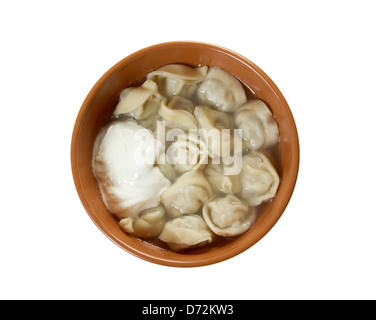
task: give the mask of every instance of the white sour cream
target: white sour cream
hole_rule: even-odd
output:
[[[98,136],[94,145],[93,168],[103,199],[109,211],[119,219],[132,216],[134,217],[144,210],[158,206],[160,203],[160,195],[171,183],[161,172],[159,168],[154,165],[158,156],[164,151],[161,142],[155,139],[153,133],[131,120],[115,122],[100,134]]]

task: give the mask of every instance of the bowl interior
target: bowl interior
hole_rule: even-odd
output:
[[[171,266],[198,266],[210,264],[222,261],[242,252],[253,245],[267,233],[277,221],[287,205],[293,191],[297,177],[299,158],[299,149],[297,133],[293,117],[283,96],[267,75],[251,62],[238,54],[224,48],[208,44],[192,42],[170,42],[149,47],[139,51],[127,57],[112,67],[94,86],[84,101],[77,118],[73,132],[71,153],[72,169],[74,179],[78,194],[87,212],[93,221],[103,233],[118,245],[127,251],[143,259],[159,264]],[[91,164],[93,143],[100,128],[109,121],[113,110],[118,100],[120,91],[126,87],[140,84],[145,78],[146,74],[159,67],[171,63],[181,63],[193,66],[205,65],[219,67],[233,75],[246,85],[261,99],[268,104],[278,124],[280,131],[280,142],[278,146],[276,168],[280,176],[281,182],[275,198],[264,206],[263,212],[248,231],[234,240],[221,247],[212,247],[187,254],[176,253],[168,250],[164,250],[128,235],[122,231],[118,223],[107,210],[102,200],[93,175]]]

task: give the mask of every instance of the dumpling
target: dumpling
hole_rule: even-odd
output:
[[[167,100],[163,99],[160,107],[158,113],[161,119],[165,121],[165,125],[170,128],[178,128],[187,131],[190,129],[197,129],[198,125],[196,119],[191,110],[186,110],[190,108],[185,109],[181,108],[177,109],[173,109],[176,104],[171,104],[171,102],[167,104]]]
[[[118,116],[122,114],[126,114],[138,120],[145,119],[149,117],[153,114],[155,114],[160,104],[160,99],[157,92],[158,88],[156,83],[151,80],[146,80],[141,86],[137,87],[130,87],[125,89],[121,91],[118,104],[116,106],[113,115]]]
[[[183,214],[196,213],[211,196],[211,188],[202,171],[191,171],[185,173],[176,179],[172,185],[162,192],[161,197],[161,201],[170,217],[176,217]]]
[[[180,173],[183,173],[189,171],[202,169],[208,162],[208,149],[206,143],[195,133],[191,132],[188,134],[184,133],[176,136],[176,141],[171,144],[167,150],[166,156],[169,163],[173,165],[175,170]]]
[[[279,131],[278,126],[271,112],[267,106],[262,100],[254,99],[241,106],[236,112],[234,116],[235,122],[239,129],[242,129],[242,136],[247,147],[253,150],[256,150],[269,147],[277,143],[279,139]]]
[[[205,78],[199,86],[197,92],[198,99],[201,104],[210,106],[220,111],[229,112],[234,112],[236,109],[247,101],[245,92],[240,81],[230,74],[222,69],[211,67],[208,72]]]
[[[158,167],[163,175],[172,182],[177,178],[177,174],[174,168],[171,164],[166,161],[163,162],[165,163],[161,163],[157,164]]]
[[[248,205],[233,195],[227,195],[224,197],[215,199],[206,203],[203,208],[203,217],[209,227],[215,234],[226,237],[230,237],[239,235],[247,231],[255,220],[256,216],[256,212],[254,207],[248,207]]]
[[[193,214],[189,214],[179,217],[175,218],[167,222],[164,227],[160,235],[159,234],[159,239],[167,243],[172,250],[177,251],[187,249],[191,249],[204,246],[212,241],[213,237],[212,233],[205,222],[200,216]]]
[[[211,163],[206,166],[204,170],[204,173],[212,188],[216,192],[220,192],[224,193],[235,194],[241,191],[240,175],[225,175],[224,170],[224,163],[216,164]]]
[[[200,134],[208,146],[209,154],[212,158],[221,156],[225,156],[229,155],[232,151],[234,146],[234,141],[233,130],[235,126],[232,117],[228,114],[218,111],[212,109],[206,106],[196,106],[194,113],[200,128],[201,129]]]
[[[160,93],[169,97],[176,95],[180,95],[188,98],[192,96],[195,92],[197,88],[197,83],[203,80],[207,72],[208,68],[207,66],[193,68],[183,64],[170,64],[162,67],[148,74],[148,78],[153,80],[157,82],[159,87]]]
[[[275,169],[269,159],[264,154],[255,151],[246,155],[242,158],[242,163],[241,182],[242,186],[241,197],[252,206],[256,206],[265,201],[272,199],[275,195],[279,185],[279,177]]]
[[[192,101],[181,96],[173,96],[168,104],[168,106],[172,109],[181,110],[185,110],[191,113],[193,113],[193,111],[195,107]]]
[[[154,132],[156,128],[156,123],[158,115],[158,110],[161,104],[161,97],[157,95],[150,98],[146,101],[143,107],[143,112],[141,116],[139,116],[138,123],[145,128],[150,130]]]
[[[145,238],[150,238],[155,237],[159,235],[166,221],[165,216],[165,211],[164,207],[160,205],[154,208],[147,209],[140,213],[138,217],[130,217],[124,218],[119,221],[120,225],[124,231],[136,237]]]

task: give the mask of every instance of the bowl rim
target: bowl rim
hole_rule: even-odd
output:
[[[300,162],[300,152],[299,137],[295,121],[289,106],[283,95],[277,86],[268,75],[252,62],[240,54],[224,47],[214,44],[196,41],[169,41],[148,46],[133,53],[127,56],[116,63],[103,74],[90,90],[83,102],[80,108],[73,128],[70,151],[71,155],[71,169],[76,190],[83,206],[91,219],[104,235],[121,248],[127,252],[137,257],[150,262],[161,265],[175,267],[196,267],[214,264],[231,258],[245,251],[254,245],[270,231],[282,215],[290,201],[297,182]],[[91,212],[91,207],[89,202],[85,195],[84,188],[80,176],[77,154],[77,149],[81,126],[85,118],[90,103],[97,92],[110,77],[128,63],[136,58],[141,57],[150,52],[177,46],[182,47],[187,46],[197,48],[206,48],[223,53],[243,63],[257,73],[276,94],[288,116],[289,128],[291,133],[291,147],[294,153],[290,165],[292,169],[286,191],[286,199],[280,207],[280,211],[278,215],[274,215],[274,218],[268,221],[268,224],[263,226],[262,231],[255,236],[252,241],[244,241],[237,247],[230,250],[225,250],[215,255],[204,255],[200,254],[190,255],[183,255],[188,259],[172,259],[161,256],[154,256],[141,251],[125,243],[119,239],[103,226],[100,217]]]

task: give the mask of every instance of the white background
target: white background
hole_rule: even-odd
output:
[[[196,1],[145,1],[2,1],[0,5],[0,39],[1,167],[0,272],[0,298],[5,299],[376,299],[376,219],[375,200],[376,76],[375,21],[373,1]],[[114,64],[126,56],[149,45],[172,40],[196,40],[224,46],[250,59],[270,76],[284,95],[294,115],[300,136],[301,164],[295,192],[284,214],[272,230],[251,249],[225,262],[200,268],[173,268],[156,265],[136,258],[113,244],[92,222],[80,202],[72,179],[70,161],[70,145],[73,126],[81,104],[94,83]]]

